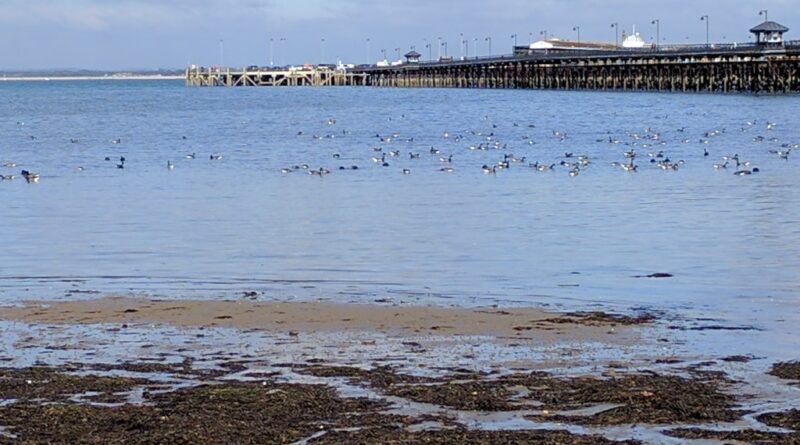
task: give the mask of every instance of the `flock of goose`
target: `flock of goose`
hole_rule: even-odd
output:
[[[509,152],[509,143],[502,141],[495,133],[496,125],[492,125],[492,131],[486,133],[471,131],[455,134],[444,132],[441,137],[443,147],[448,142],[456,144],[455,150],[482,151],[504,151],[495,163],[481,165],[482,173],[493,175],[516,166],[526,167],[535,172],[565,171],[574,178],[594,163],[588,154],[580,154],[570,151],[564,152],[563,157],[545,162],[537,160],[531,162],[527,155],[519,157]],[[626,139],[607,135],[594,141],[599,144],[622,145],[621,160],[612,162],[611,166],[624,172],[635,173],[644,164],[666,171],[677,171],[687,163],[684,159],[673,160],[666,152],[667,142],[660,132],[647,128],[641,132],[628,134]],[[385,169],[407,156],[407,161],[400,171],[404,174],[411,174],[413,163],[428,157],[438,162],[438,171],[447,173],[455,171],[453,153],[444,154],[443,149],[432,146],[427,150],[420,151],[393,149],[387,147],[415,142],[413,137],[404,137],[397,133],[387,135],[376,134],[371,156],[372,163]],[[736,176],[748,176],[762,171],[750,161],[741,159],[738,153],[723,155],[718,163],[713,165],[714,170],[722,171],[730,169]],[[772,144],[768,152],[787,162],[793,149],[797,149],[799,144],[782,142],[777,139],[759,135],[752,138],[752,144],[766,143]],[[302,172],[316,176],[329,175],[332,171],[324,167],[312,168],[307,164],[298,164],[280,169],[283,174]],[[706,159],[711,156],[707,146],[713,139],[726,133],[725,128],[704,132],[697,142],[702,148],[702,158]],[[742,133],[760,129],[771,132],[778,125],[772,122],[759,123],[751,120],[739,128]],[[552,129],[551,134],[556,142],[564,143],[570,141],[567,133]],[[336,139],[337,133],[329,133],[324,136],[313,135],[313,139]],[[338,166],[338,170],[359,170],[359,165]],[[531,146],[537,144],[531,137],[523,137],[524,145]],[[695,139],[682,137],[681,144],[691,144]],[[336,160],[342,159],[341,153],[335,153],[331,156]],[[686,128],[678,128],[675,133],[686,134]],[[334,126],[336,121],[331,119],[326,124]],[[301,137],[306,134],[301,131],[296,136]],[[348,135],[348,131],[343,131],[341,135]],[[515,122],[514,127],[520,126]]]
[[[528,159],[532,150],[526,150],[527,155],[519,157],[510,152],[510,143],[502,140],[494,131],[499,127],[493,123],[489,132],[467,131],[456,133],[444,132],[441,136],[439,145],[448,149],[433,147],[415,151],[415,137],[402,137],[400,133],[386,134],[376,134],[369,150],[371,160],[368,164],[387,169],[399,163],[399,173],[409,176],[416,167],[430,166],[431,161],[438,172],[449,173],[455,171],[456,157],[461,157],[457,150],[466,151],[499,152],[496,162],[480,164],[481,171],[490,176],[515,167],[523,167],[535,172],[562,171],[573,177],[580,174],[596,162],[589,154],[565,151],[562,156],[546,161]],[[661,132],[647,128],[642,131],[627,134],[624,138],[606,134],[594,142],[599,145],[619,146],[619,160],[610,163],[612,167],[628,173],[634,173],[647,166],[667,171],[677,171],[687,163],[684,159],[673,159],[667,152],[668,142]],[[738,176],[747,176],[761,172],[760,168],[736,153],[723,155],[712,167],[718,171],[731,171]],[[792,151],[798,148],[798,144],[784,142],[775,137],[769,137],[759,134],[749,140],[754,144],[769,144],[768,153],[787,162]],[[711,156],[708,147],[712,140],[726,133],[725,128],[704,132],[700,138],[682,137],[680,143],[685,144],[697,143],[703,150],[697,150],[697,158],[707,159]],[[280,174],[304,173],[313,176],[325,176],[333,172],[325,166],[311,168],[307,162],[280,168]],[[571,147],[569,134],[558,130],[552,130],[539,143],[561,143]],[[777,125],[772,122],[759,123],[751,120],[739,128],[740,132],[761,131],[771,132]],[[350,131],[344,130],[311,137],[316,140],[331,140],[350,135]],[[29,183],[40,181],[40,175],[27,169],[22,169],[19,175]],[[521,146],[529,148],[537,144],[532,137],[523,136]],[[15,161],[3,161],[0,167],[8,171],[17,168]],[[340,171],[361,169],[357,163],[337,166]],[[121,170],[126,168],[126,156],[120,156],[114,165]],[[212,153],[207,156],[210,162],[223,160],[223,154]],[[346,158],[339,152],[332,154],[333,162],[341,163]],[[0,174],[0,181],[11,181],[17,177],[13,174]],[[182,156],[187,160],[194,160],[199,157],[193,152]],[[170,160],[166,160],[166,169],[172,170],[177,166]],[[110,140],[111,145],[122,145],[121,137]],[[336,125],[336,119],[327,119],[325,125],[331,127]],[[365,156],[348,158],[353,161],[368,161]],[[298,131],[296,137],[301,138],[307,137],[305,131]],[[686,128],[678,128],[675,134],[686,134]],[[71,138],[68,142],[75,144],[81,143],[79,139]],[[112,156],[105,156],[104,161],[111,162]],[[465,164],[459,163],[459,168],[470,168]],[[536,125],[528,125],[528,129],[534,129]],[[84,167],[80,166],[76,170],[83,171]],[[513,127],[521,127],[515,122]],[[403,145],[410,148],[402,150]],[[36,136],[29,136],[32,141]]]

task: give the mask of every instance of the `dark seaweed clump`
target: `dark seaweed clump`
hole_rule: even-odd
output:
[[[646,314],[631,315],[617,314],[602,312],[570,312],[555,318],[544,319],[541,323],[560,324],[576,324],[589,326],[620,325],[628,326],[648,324],[653,322],[657,319],[654,315],[645,313]]]
[[[730,431],[708,430],[697,428],[674,429],[666,432],[669,436],[687,439],[697,439],[727,441],[736,441],[746,443],[769,445],[800,445],[800,411],[792,410],[784,412],[768,413],[759,415],[756,419],[768,426],[787,429],[793,431],[784,433],[780,432],[768,432],[749,429]]]
[[[800,381],[800,361],[796,361],[792,362],[782,362],[774,364],[770,372],[769,373],[774,376],[778,377],[782,379]]]

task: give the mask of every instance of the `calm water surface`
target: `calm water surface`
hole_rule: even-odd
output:
[[[0,173],[18,175],[22,167],[41,174],[40,184],[27,184],[21,179],[0,182],[0,242],[0,303],[65,296],[67,291],[138,292],[176,297],[216,297],[253,289],[271,297],[420,300],[468,305],[496,301],[505,304],[549,304],[572,308],[600,305],[658,308],[764,324],[797,312],[800,273],[800,150],[784,161],[768,151],[800,142],[798,97],[771,97],[473,90],[328,89],[190,89],[177,82],[104,82],[0,83],[0,161],[19,164]],[[565,166],[543,174],[528,167],[528,162],[561,163],[565,152],[588,155],[592,164],[571,178]],[[762,172],[742,178],[712,167],[735,152]],[[496,175],[483,175],[481,165],[500,162],[505,154],[527,159]],[[673,161],[686,160],[680,171],[661,171],[647,155],[661,150]],[[610,165],[635,147],[640,171],[630,174]],[[300,172],[281,174],[281,168],[302,164],[333,170],[323,178]],[[400,157],[387,156],[388,168],[372,162],[373,147],[401,151]],[[440,157],[453,154],[452,173],[441,172]],[[675,274],[667,280],[633,278],[656,272]],[[503,147],[470,151],[470,146],[498,141]],[[702,144],[705,132],[725,129]],[[125,170],[115,168],[120,155],[126,158]],[[338,166],[360,166],[358,171],[338,171]],[[409,160],[408,151],[421,152],[421,159]],[[211,153],[224,155],[221,161],[208,160]],[[383,143],[376,135],[398,137]],[[659,141],[645,139],[658,131]],[[431,156],[431,145],[442,152]]]

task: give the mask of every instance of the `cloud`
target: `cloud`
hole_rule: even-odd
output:
[[[164,23],[175,20],[174,9],[159,2],[138,0],[103,1],[97,0],[4,0],[0,7],[0,23],[11,23],[17,25],[53,25],[92,30],[102,30],[116,25],[129,23],[150,25]]]
[[[376,24],[412,24],[422,22],[452,21],[453,17],[466,16],[488,20],[510,20],[519,18],[521,14],[529,14],[551,8],[558,3],[554,0],[506,0],[502,8],[482,0],[463,0],[458,2],[426,0],[174,0],[3,0],[0,4],[0,23],[27,24],[48,24],[95,30],[122,25],[132,26],[143,25],[174,24],[195,21],[207,22],[216,19],[245,18],[258,18],[277,24],[298,24],[327,21],[329,26],[336,20],[342,26],[351,26],[352,19],[367,19]]]
[[[139,26],[190,24],[194,22],[204,22],[236,18],[258,18],[276,23],[295,22],[310,22],[324,20],[343,19],[354,14],[357,9],[367,7],[367,2],[355,0],[196,0],[16,0],[3,0],[0,4],[0,23],[32,25],[53,25],[90,30],[104,30],[114,26],[134,27]]]
[[[331,20],[344,19],[348,17],[352,17],[359,10],[369,6],[362,1],[354,0],[341,0],[337,1],[323,0],[268,0],[266,1],[254,1],[254,6],[260,6],[268,18],[275,21],[308,22],[322,20]]]
[[[440,1],[434,0],[161,0],[1,0],[0,5],[0,23],[33,25],[38,24],[56,25],[91,30],[100,30],[115,26],[187,25],[234,19],[256,19],[275,25],[302,25],[316,22],[329,26],[337,25],[345,27],[368,23],[392,26],[413,26],[423,23],[441,23],[444,28],[458,26],[458,22],[482,23],[548,20],[588,19],[605,15],[607,20],[619,15],[640,14],[660,9],[666,12],[678,10],[717,10],[717,1],[705,0],[675,0],[658,3],[650,8],[642,8],[640,1],[626,0],[504,0],[500,8],[497,3],[483,0]],[[748,0],[730,0],[726,5],[727,9],[759,9]],[[783,9],[798,5],[798,0],[772,0],[771,6]]]

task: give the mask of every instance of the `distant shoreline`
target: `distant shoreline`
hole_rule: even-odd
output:
[[[132,75],[130,76],[50,76],[31,76],[9,77],[0,77],[0,82],[36,82],[59,81],[72,81],[111,80],[183,80],[185,76],[145,75]]]

